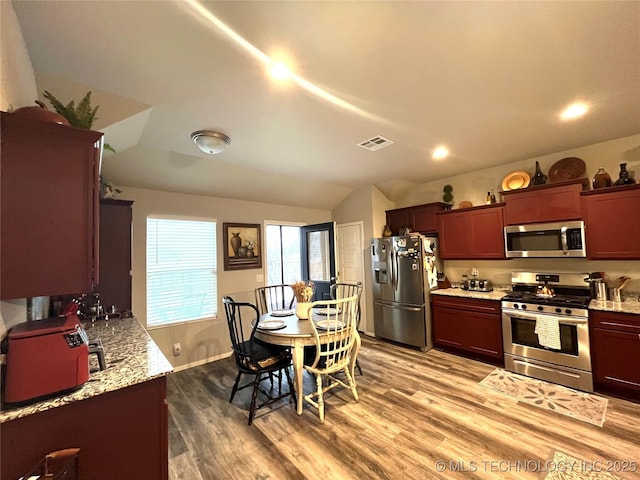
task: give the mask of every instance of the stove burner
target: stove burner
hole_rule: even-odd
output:
[[[502,300],[505,301],[522,302],[534,304],[561,306],[569,306],[587,308],[590,301],[589,297],[582,296],[562,295],[545,296],[530,292],[512,292],[507,293]]]

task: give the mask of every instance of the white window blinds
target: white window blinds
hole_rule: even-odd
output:
[[[216,252],[216,221],[182,220],[160,218],[147,218],[147,327],[153,327],[217,316],[217,275]]]

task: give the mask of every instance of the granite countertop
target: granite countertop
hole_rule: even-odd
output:
[[[591,310],[597,310],[626,313],[640,314],[640,294],[631,293],[623,296],[623,302],[601,301],[591,300],[588,308]],[[510,288],[494,287],[494,290],[490,292],[485,292],[469,291],[458,288],[452,288],[433,290],[429,293],[433,295],[443,295],[469,298],[495,300],[500,301]]]
[[[440,295],[453,296],[477,299],[483,299],[500,301],[507,292],[507,289],[503,289],[494,287],[494,290],[487,292],[470,291],[459,288],[450,288],[433,290],[429,291],[431,295]]]
[[[636,295],[623,297],[623,302],[604,301],[592,300],[589,305],[589,309],[613,312],[629,313],[634,314],[640,314],[640,296]]]
[[[105,355],[106,369],[92,373],[89,380],[80,388],[72,392],[23,406],[3,405],[0,414],[0,423],[8,421],[120,389],[166,375],[173,370],[172,366],[141,324],[136,317],[84,322],[86,331],[90,340],[98,338],[102,340]],[[91,366],[97,366],[96,355],[90,355]]]

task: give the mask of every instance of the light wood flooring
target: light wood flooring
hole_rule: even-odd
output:
[[[232,479],[439,479],[448,478],[543,479],[548,472],[531,470],[544,466],[557,450],[600,466],[616,468],[618,477],[626,479],[640,478],[640,404],[609,397],[606,420],[602,428],[526,404],[479,386],[479,382],[496,367],[437,350],[425,353],[364,336],[359,360],[365,375],[356,375],[360,400],[357,404],[346,389],[336,389],[326,397],[326,422],[321,426],[315,409],[306,403],[302,417],[297,415],[293,404],[286,399],[258,411],[252,427],[247,425],[250,388],[239,392],[231,405],[228,400],[237,370],[231,358],[172,374],[168,379],[170,446],[170,478],[195,480]],[[618,467],[625,465],[614,461],[638,463],[636,472],[620,472]],[[315,389],[314,379],[305,373],[305,392]]]

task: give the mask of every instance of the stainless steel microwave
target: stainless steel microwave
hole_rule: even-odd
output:
[[[586,257],[585,230],[583,221],[569,221],[567,222],[546,223],[514,226],[508,226],[504,228],[505,251],[507,257],[525,257],[536,258],[559,257]]]

